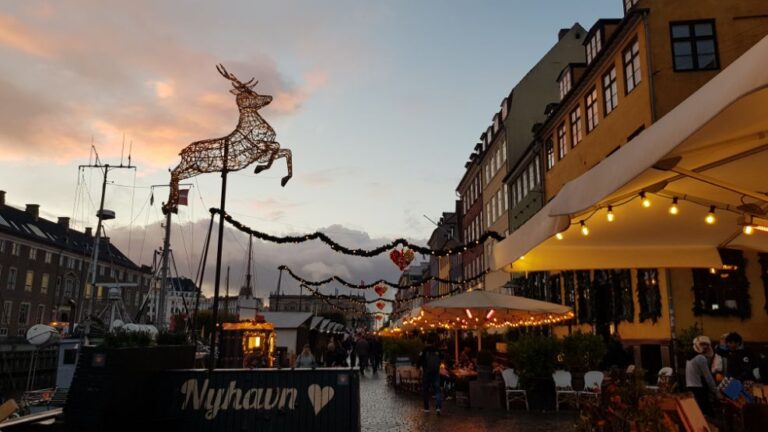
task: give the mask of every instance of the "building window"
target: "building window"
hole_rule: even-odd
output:
[[[25,302],[20,304],[19,311],[18,320],[18,324],[24,325],[28,324],[31,305]]]
[[[7,337],[8,333],[8,329],[6,328],[0,328],[0,337]]]
[[[593,36],[590,40],[586,47],[587,64],[591,63],[600,51],[602,47],[602,34],[601,30],[597,30]]]
[[[682,23],[672,23],[670,28],[675,71],[710,70],[719,69],[718,60],[714,21],[705,21]]]
[[[41,304],[39,304],[37,309],[37,313],[35,322],[39,324],[43,324],[45,321],[45,305]]]
[[[604,98],[604,115],[606,116],[612,112],[618,105],[618,100],[616,78],[616,70],[613,66],[610,71],[604,75],[602,79]]]
[[[582,139],[582,132],[581,117],[580,106],[577,106],[570,114],[571,133],[572,145],[575,147]]]
[[[566,155],[568,151],[567,134],[565,121],[558,127],[557,132],[558,155],[558,159],[562,159]]]
[[[623,53],[623,58],[625,75],[626,93],[630,93],[641,81],[641,76],[639,52],[639,43],[636,39]]]
[[[12,301],[5,301],[3,304],[2,314],[0,317],[0,324],[9,324],[12,311],[12,307],[13,303]]]
[[[41,277],[41,288],[40,290],[41,294],[47,294],[48,290],[49,282],[49,274],[47,273],[43,273]]]
[[[33,247],[30,247],[29,252],[29,259],[32,260],[36,260],[37,258],[37,249]]]
[[[45,252],[45,262],[46,264],[50,264],[52,261],[52,253],[50,252]]]
[[[68,299],[73,297],[73,280],[71,279],[66,279],[65,284],[64,293],[64,297]]]
[[[546,159],[546,170],[549,171],[553,167],[555,163],[555,159],[554,146],[552,138],[548,138],[545,143]]]
[[[587,133],[591,132],[597,126],[599,122],[598,107],[598,93],[596,88],[593,88],[587,96],[585,101],[586,103],[585,109],[586,113]]]
[[[6,244],[6,240],[0,240],[0,253],[4,253],[5,251]]]
[[[636,5],[638,1],[639,0],[624,0],[624,7],[625,13],[630,11],[632,7]]]
[[[508,184],[505,183],[503,187],[503,193],[504,209],[506,212],[509,208],[509,189]]]
[[[11,254],[15,256],[20,256],[21,246],[19,243],[11,242]]]
[[[17,273],[17,269],[13,267],[9,267],[8,271],[7,288],[7,289],[12,290],[14,290],[16,285]]]
[[[571,71],[569,70],[564,71],[559,83],[560,96],[561,101],[566,96],[571,89]]]
[[[32,287],[34,279],[34,271],[30,270],[29,269],[26,273],[25,284],[25,291],[32,291]]]

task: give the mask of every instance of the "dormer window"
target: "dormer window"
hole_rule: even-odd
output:
[[[572,83],[571,74],[571,70],[569,69],[564,71],[560,79],[559,85],[560,89],[560,99],[562,100],[568,93],[571,89]]]
[[[625,13],[628,13],[638,2],[638,0],[624,0],[624,9]]]
[[[502,121],[505,120],[508,114],[508,99],[506,98],[502,101],[501,106],[501,117]]]
[[[493,123],[493,131],[495,135],[498,132],[499,128],[499,123],[500,125],[499,118],[499,114],[497,114],[494,116]]]
[[[602,48],[602,32],[599,30],[594,33],[594,34],[586,46],[586,54],[587,64],[590,64],[593,60],[598,54]]]

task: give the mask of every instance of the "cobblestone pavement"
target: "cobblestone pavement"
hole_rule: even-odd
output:
[[[422,410],[420,397],[401,391],[395,391],[393,387],[387,385],[384,373],[373,377],[369,373],[361,379],[361,416],[363,432],[415,432],[419,431],[440,432],[465,432],[520,431],[531,432],[572,431],[576,414],[572,411],[557,413],[529,413],[522,410],[513,410],[509,412],[486,411],[455,406],[453,401],[445,401],[442,416],[437,416],[434,411],[425,414]]]

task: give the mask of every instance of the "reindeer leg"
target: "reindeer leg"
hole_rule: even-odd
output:
[[[281,186],[285,186],[292,177],[292,154],[290,149],[280,149],[278,152],[278,158],[286,158],[287,168],[288,172],[286,176],[281,179]]]
[[[254,170],[254,174],[257,174],[261,172],[270,168],[277,157],[279,149],[279,147],[276,147],[274,151],[272,151],[269,159],[266,165],[256,165],[255,169]]]
[[[169,195],[168,202],[163,204],[162,209],[163,214],[168,214],[169,212],[176,213],[178,212],[179,188],[180,179],[179,176],[180,169],[184,163],[183,160],[171,173],[171,178]]]

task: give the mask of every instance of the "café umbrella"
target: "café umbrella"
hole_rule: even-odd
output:
[[[482,348],[480,334],[481,329],[488,328],[552,325],[573,318],[574,314],[572,308],[563,305],[507,294],[482,290],[473,290],[456,295],[437,300],[423,305],[419,314],[407,320],[406,324],[415,328],[443,328],[457,330],[478,330],[478,351]]]

